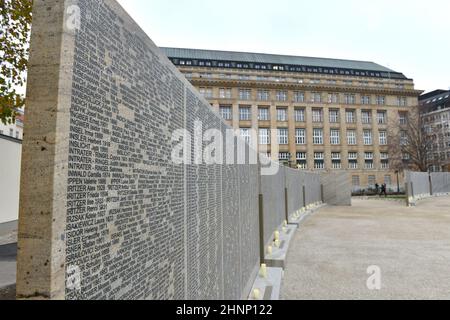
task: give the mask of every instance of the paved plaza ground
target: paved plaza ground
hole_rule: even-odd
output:
[[[323,208],[305,222],[291,243],[282,289],[282,299],[450,299],[450,197],[432,198],[420,201],[416,207],[407,208],[403,201],[366,200],[354,199],[352,207],[329,207]],[[381,271],[381,290],[370,291],[367,287],[367,281],[370,276],[367,272],[368,266],[378,266]]]

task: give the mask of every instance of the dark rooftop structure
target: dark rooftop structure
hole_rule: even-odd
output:
[[[259,53],[235,52],[211,50],[161,47],[161,49],[176,66],[183,65],[204,67],[235,68],[291,72],[299,72],[329,74],[368,77],[389,78],[403,80],[407,79],[403,74],[372,62],[335,59],[295,56],[271,54]]]
[[[450,108],[450,90],[437,90],[424,94],[419,97],[419,101],[421,108],[422,113],[428,113],[441,110]]]

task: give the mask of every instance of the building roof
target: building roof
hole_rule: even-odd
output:
[[[419,98],[420,101],[423,101],[428,99],[437,97],[437,98],[442,95],[444,95],[444,98],[446,93],[448,94],[450,93],[450,89],[449,91],[440,89],[439,89],[421,95]]]
[[[205,60],[230,61],[238,62],[257,63],[306,66],[314,67],[337,68],[372,71],[392,73],[398,73],[390,69],[375,63],[366,61],[362,61],[335,59],[310,57],[283,55],[259,53],[236,52],[197,49],[175,48],[162,47],[160,49],[170,58],[177,58]]]
[[[450,91],[442,90],[436,90],[429,93],[422,95],[419,99],[420,105],[422,109],[421,113],[428,113],[441,110],[447,110],[450,106]]]

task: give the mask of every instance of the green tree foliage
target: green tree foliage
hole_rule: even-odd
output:
[[[0,121],[6,124],[15,122],[16,110],[25,106],[25,98],[22,94],[18,93],[18,89],[25,86],[26,80],[26,73],[29,54],[29,44],[32,16],[32,8],[33,0],[0,0],[0,101]]]

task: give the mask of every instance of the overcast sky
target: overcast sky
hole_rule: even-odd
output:
[[[429,91],[440,88],[447,90],[450,86],[450,1],[446,0],[338,0],[230,0],[224,1],[210,0],[118,0],[158,46],[163,46],[271,53],[373,61],[400,72],[415,80],[417,89]]]

